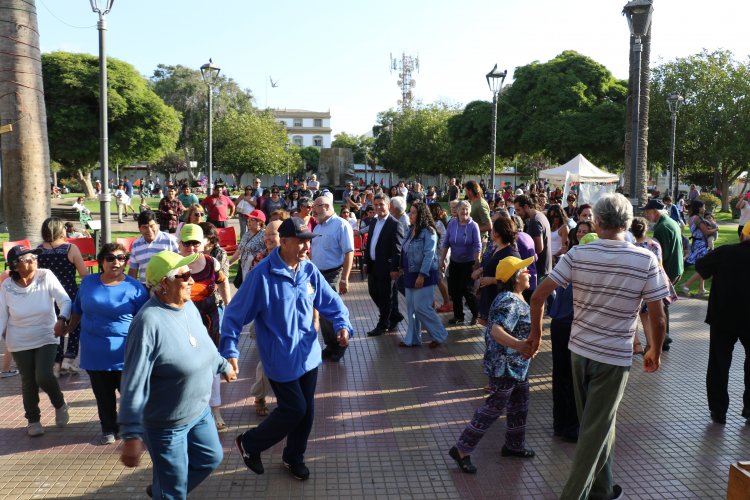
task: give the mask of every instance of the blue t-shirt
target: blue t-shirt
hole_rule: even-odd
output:
[[[125,342],[131,322],[142,306],[148,299],[148,293],[143,285],[132,277],[126,276],[124,281],[116,285],[110,286],[103,284],[98,273],[83,278],[71,312],[81,316],[80,351],[80,366],[87,370],[110,371],[123,370],[125,347]]]
[[[501,326],[506,332],[517,339],[524,340],[528,338],[531,330],[530,309],[527,303],[511,292],[505,291],[498,294],[490,309],[488,323],[485,332],[486,350],[483,363],[486,374],[491,377],[508,377],[521,381],[527,379],[530,360],[525,358],[516,350],[497,343],[490,334],[492,326],[496,324]]]

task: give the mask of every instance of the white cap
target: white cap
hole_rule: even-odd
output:
[[[515,192],[515,195],[518,196],[523,195],[524,193],[522,189],[518,188]]]

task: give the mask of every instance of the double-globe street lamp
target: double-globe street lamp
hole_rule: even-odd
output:
[[[675,165],[676,126],[677,114],[680,108],[684,103],[684,98],[680,95],[676,93],[672,93],[666,99],[671,115],[672,122],[671,139],[670,167],[669,174],[669,193],[676,202],[679,189],[679,181],[678,170]],[[673,179],[674,181],[674,189],[673,186]]]
[[[218,83],[218,79],[221,68],[213,63],[211,58],[209,62],[201,66],[200,70],[204,81],[207,85],[208,89],[208,110],[207,127],[208,143],[207,154],[208,176],[208,192],[213,188],[213,174],[212,151],[212,109],[213,87]]]
[[[491,140],[491,161],[490,188],[492,195],[494,201],[496,166],[496,138],[497,118],[498,98],[508,71],[498,71],[496,63],[492,70],[485,76],[489,87],[493,94],[493,110]]]
[[[622,12],[626,17],[630,29],[631,35],[634,39],[633,48],[633,64],[635,71],[630,74],[634,76],[633,93],[631,97],[632,122],[631,135],[631,162],[630,185],[630,195],[634,205],[637,206],[639,202],[637,190],[638,155],[640,146],[639,134],[641,79],[641,59],[643,47],[641,38],[649,33],[653,10],[652,0],[632,0],[625,5]]]
[[[97,26],[99,36],[100,100],[100,167],[102,179],[102,189],[100,195],[101,245],[111,241],[110,208],[111,196],[109,190],[108,151],[108,121],[107,64],[105,34],[107,29],[106,16],[111,10],[114,0],[105,0],[101,3],[97,0],[90,0],[91,8],[100,17]]]

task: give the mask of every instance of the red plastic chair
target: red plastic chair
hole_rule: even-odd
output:
[[[354,257],[356,265],[359,267],[360,271],[361,279],[364,279],[364,255],[363,250],[366,243],[368,234],[366,233],[362,235],[354,235]]]
[[[78,247],[84,259],[84,264],[91,274],[95,266],[98,266],[98,262],[95,257],[97,253],[94,239],[89,237],[90,238],[66,238],[66,241]]]
[[[5,261],[5,269],[9,268],[8,267],[7,260],[8,253],[11,248],[18,245],[23,245],[30,248],[30,244],[29,240],[18,240],[14,241],[6,241],[2,243],[2,248],[3,254]]]
[[[127,253],[131,253],[132,249],[132,246],[135,240],[136,240],[140,237],[128,237],[124,238],[116,238],[115,242],[124,246],[126,250]]]
[[[226,251],[228,255],[232,255],[236,252],[238,247],[237,242],[236,232],[234,228],[230,226],[225,228],[216,228],[217,233],[218,235],[219,245]]]

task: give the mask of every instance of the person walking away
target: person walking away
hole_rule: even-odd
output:
[[[336,215],[332,196],[324,195],[314,200],[312,207],[317,223],[312,233],[317,237],[311,241],[310,258],[332,289],[341,295],[345,295],[348,291],[350,271],[353,263],[354,247],[353,230],[349,222]],[[321,335],[326,346],[322,352],[322,357],[333,362],[338,362],[343,356],[347,347],[340,345],[333,323],[322,316],[320,322]]]
[[[281,245],[251,271],[226,310],[220,340],[220,352],[238,372],[238,352],[237,346],[240,332],[245,324],[255,321],[256,340],[261,360],[278,402],[278,407],[256,427],[237,436],[235,442],[245,465],[258,475],[264,472],[261,453],[286,437],[287,441],[282,454],[282,462],[295,478],[305,480],[309,478],[309,469],[305,466],[304,457],[314,417],[314,399],[318,368],[322,362],[321,353],[313,318],[313,308],[333,323],[340,347],[346,347],[353,332],[346,306],[313,263],[306,259],[311,239],[316,237],[299,218],[289,218],[280,224],[279,231]]]
[[[740,237],[740,243],[732,245],[723,245],[696,262],[696,271],[704,279],[712,278],[712,285],[705,322],[710,325],[709,355],[706,378],[707,397],[710,414],[712,421],[719,424],[725,424],[729,405],[728,382],[734,346],[739,339],[745,351],[743,407],[741,414],[750,424],[750,365],[747,360],[750,349],[750,336],[745,317],[741,313],[750,303],[750,290],[747,285],[750,275],[747,264],[750,260],[750,220],[743,227]]]
[[[612,471],[617,411],[626,386],[632,360],[632,341],[637,321],[637,313],[642,300],[648,304],[653,345],[644,355],[644,372],[655,372],[660,366],[661,346],[666,331],[662,300],[670,295],[668,284],[654,254],[625,241],[624,233],[632,218],[632,205],[622,194],[607,194],[599,199],[594,208],[595,227],[600,239],[571,249],[564,255],[547,279],[539,284],[531,299],[531,341],[536,354],[541,339],[543,310],[546,299],[557,286],[573,286],[574,315],[569,346],[572,356],[574,390],[578,416],[581,424],[578,442],[568,478],[561,495],[562,500],[589,498],[620,498],[623,489],[613,481]]]

